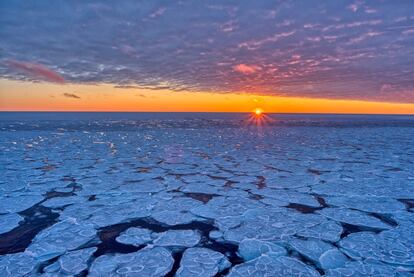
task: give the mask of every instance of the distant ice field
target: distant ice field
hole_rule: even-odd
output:
[[[0,252],[0,276],[316,276],[414,276],[414,116],[269,114],[266,121],[258,125],[249,120],[249,114],[191,113],[1,113],[0,118]]]

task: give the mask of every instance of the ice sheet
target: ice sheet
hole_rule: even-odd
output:
[[[291,121],[278,118],[274,124],[259,131],[256,126],[244,126],[241,120],[195,119],[193,115],[186,119],[113,121],[109,120],[17,121],[0,121],[0,174],[0,276],[72,275],[88,271],[92,276],[121,275],[160,276],[171,274],[213,276],[219,272],[232,276],[277,275],[332,276],[363,275],[408,276],[414,272],[414,215],[414,128],[397,119],[388,125],[381,116],[365,126],[364,117],[354,121],[332,121],[330,117],[317,122],[306,117]]]

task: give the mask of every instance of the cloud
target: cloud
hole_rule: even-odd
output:
[[[10,69],[15,70],[21,71],[23,73],[33,78],[39,78],[47,81],[59,83],[64,83],[65,81],[63,77],[54,71],[50,69],[43,65],[35,63],[25,62],[13,60],[7,60],[6,63]]]
[[[119,46],[119,50],[124,54],[128,56],[132,56],[137,53],[136,52],[135,50],[132,46],[124,44]]]
[[[201,91],[215,93],[254,93],[285,96],[372,100],[398,102],[414,102],[414,53],[413,46],[414,1],[402,1],[384,0],[369,7],[366,1],[356,0],[350,3],[343,1],[281,1],[277,6],[273,0],[257,1],[242,0],[235,2],[165,1],[161,4],[155,1],[137,1],[127,0],[114,3],[110,1],[95,3],[80,1],[45,0],[41,1],[0,1],[0,38],[0,78],[27,81],[45,81],[61,83],[92,84],[106,83],[115,87],[151,89],[160,93],[165,90],[178,91]],[[381,93],[380,89],[383,83],[392,85],[397,89]]]
[[[370,14],[377,13],[378,11],[376,9],[368,7],[365,8],[365,13]]]
[[[347,8],[353,12],[356,12],[359,8],[360,7],[356,4],[350,4]]]
[[[239,64],[234,66],[233,65],[233,70],[239,73],[246,74],[251,74],[256,72],[261,69],[260,68],[260,67],[253,65]]]
[[[369,38],[381,35],[383,33],[377,32],[370,32],[362,34],[355,38],[350,39],[350,43],[357,43]]]
[[[115,85],[114,88],[125,89],[136,89],[140,88],[139,86],[129,85]]]
[[[414,34],[414,27],[413,29],[409,29],[402,32],[402,34],[406,35],[410,35]]]
[[[75,94],[71,93],[65,93],[62,95],[68,98],[71,98],[80,99],[81,97]]]
[[[154,18],[163,15],[166,10],[166,8],[165,7],[161,7],[159,8],[151,14],[149,16],[150,18]]]
[[[244,47],[251,50],[256,49],[264,44],[269,43],[273,43],[278,41],[283,38],[288,37],[294,34],[295,32],[296,31],[292,31],[288,32],[285,32],[273,34],[272,36],[259,40],[255,41],[255,40],[250,41],[239,44],[239,47]]]

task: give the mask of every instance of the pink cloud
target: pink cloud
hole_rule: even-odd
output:
[[[347,8],[353,12],[357,12],[359,8],[359,5],[356,3],[352,4],[350,4]]]
[[[233,70],[240,73],[245,74],[251,74],[256,72],[261,69],[259,66],[253,65],[240,64],[233,66]]]
[[[124,54],[130,56],[132,56],[137,53],[136,52],[135,48],[131,46],[126,44],[123,44],[119,46],[120,51]]]
[[[153,18],[163,15],[166,10],[166,8],[165,7],[161,7],[155,11],[151,14],[150,15],[150,16],[148,17]]]
[[[414,29],[409,29],[404,31],[401,33],[405,35],[414,34]]]
[[[350,43],[356,43],[366,39],[369,38],[381,35],[383,33],[377,32],[368,32],[350,40]]]
[[[14,60],[9,60],[6,62],[10,68],[18,70],[26,74],[32,76],[30,77],[40,78],[47,81],[59,83],[64,83],[65,81],[63,77],[54,71],[40,64],[25,62],[18,61]]]
[[[372,8],[367,8],[366,7],[365,12],[369,14],[377,13],[377,10]]]

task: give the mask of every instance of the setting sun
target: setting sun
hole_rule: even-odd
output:
[[[263,112],[263,110],[259,108],[256,108],[254,112],[256,116],[260,116]]]
[[[249,125],[252,124],[260,127],[264,125],[274,121],[271,117],[265,114],[263,109],[261,108],[255,108],[251,113],[249,116],[247,121]]]

